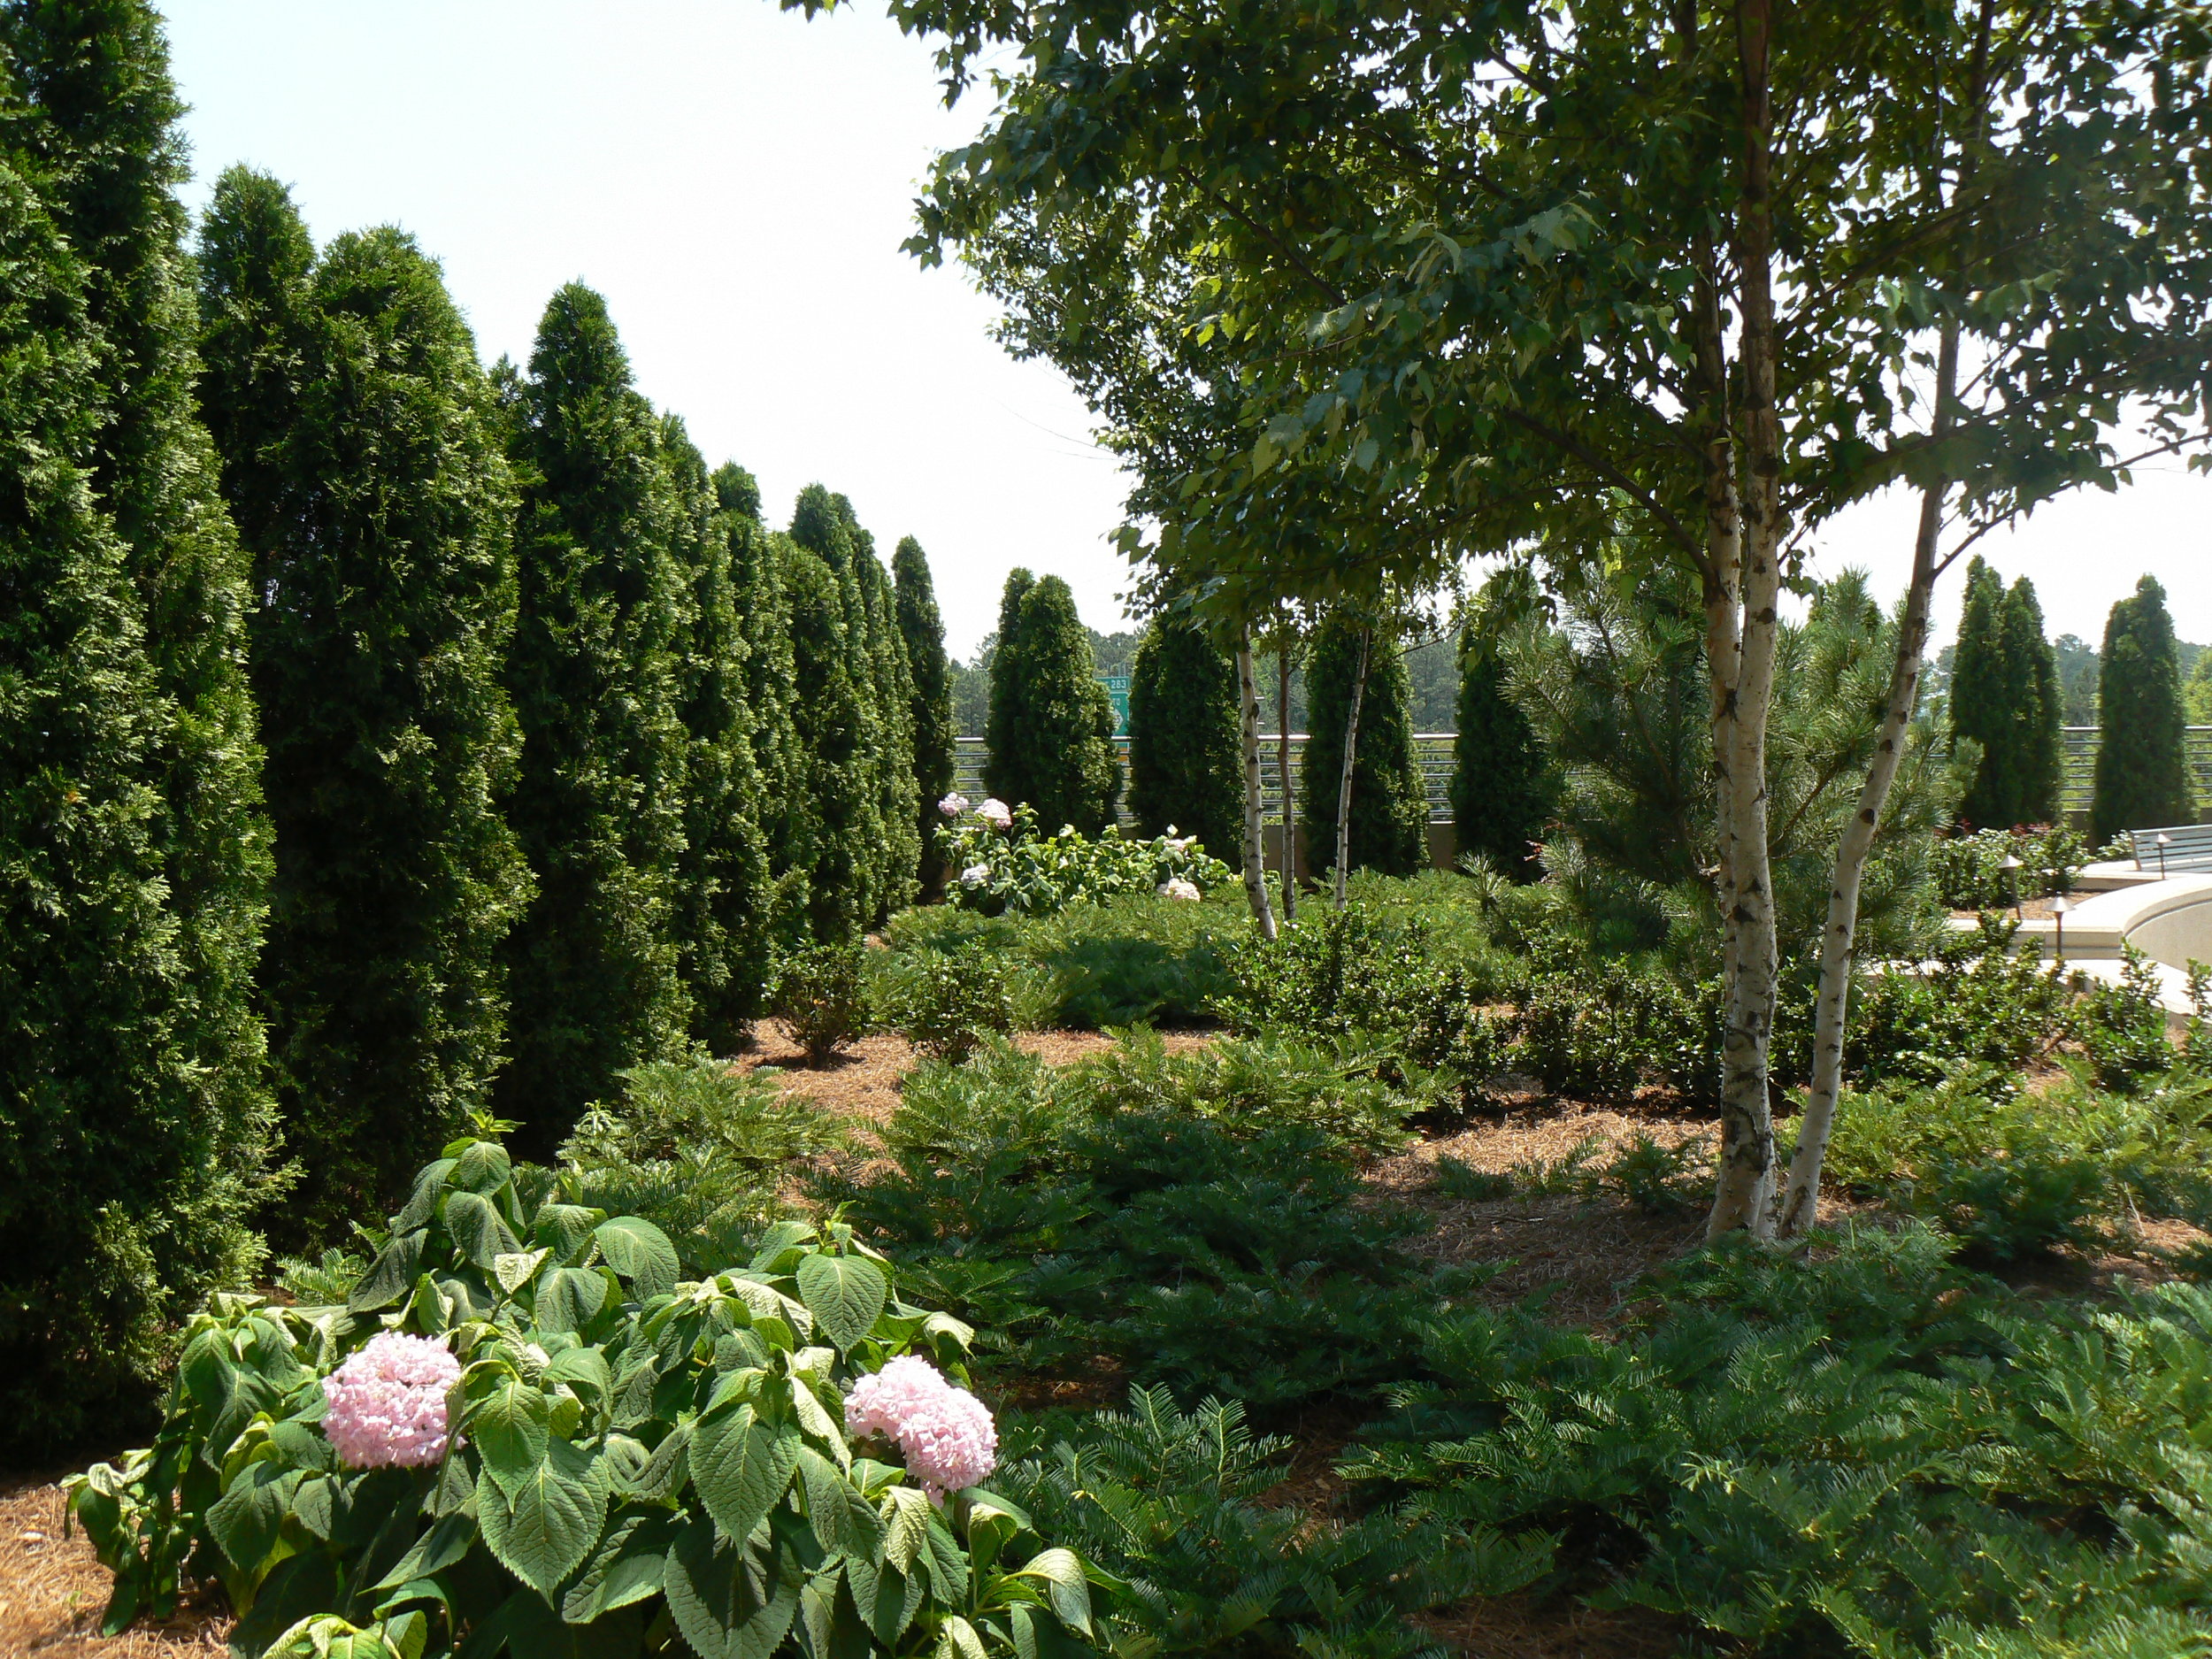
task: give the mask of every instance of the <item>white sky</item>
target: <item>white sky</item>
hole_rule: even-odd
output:
[[[1066,577],[1094,627],[1116,629],[1128,568],[1104,541],[1118,518],[1121,475],[1087,441],[1088,412],[1051,367],[1014,363],[988,335],[995,311],[956,268],[924,271],[903,252],[915,185],[935,151],[965,141],[986,112],[980,102],[943,109],[927,53],[871,7],[808,21],[749,0],[166,0],[175,74],[192,111],[196,208],[223,166],[242,160],[288,181],[318,240],[374,223],[402,225],[438,258],[486,356],[526,358],[544,301],[559,283],[580,277],[607,295],[646,396],[682,415],[711,464],[733,457],[759,475],[771,521],[785,522],[798,489],[817,479],[849,495],[885,554],[909,533],[929,552],[953,651],[964,655],[993,626],[1004,572],[1018,563]],[[2052,632],[2101,638],[2106,610],[2148,570],[2166,583],[2182,638],[2212,642],[2212,481],[2165,462],[2122,495],[2070,497],[1982,549],[1996,567],[2035,580]],[[1902,498],[1869,503],[1832,525],[1817,544],[1816,568],[1867,567],[1886,595],[1902,585],[1916,510]],[[1939,600],[1939,644],[1956,625],[1957,575]]]

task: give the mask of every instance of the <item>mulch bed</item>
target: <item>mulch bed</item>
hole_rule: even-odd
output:
[[[64,1659],[98,1655],[103,1659],[178,1659],[225,1653],[230,1620],[226,1609],[186,1607],[165,1625],[137,1628],[114,1639],[99,1636],[99,1622],[111,1589],[111,1578],[80,1532],[64,1538],[65,1504],[59,1486],[49,1476],[0,1481],[0,1655]]]
[[[1455,1201],[1437,1189],[1437,1162],[1445,1156],[1486,1172],[1559,1160],[1588,1139],[1602,1144],[1597,1162],[1640,1134],[1668,1146],[1716,1133],[1711,1117],[1687,1112],[1655,1092],[1603,1105],[1547,1098],[1531,1086],[1479,1120],[1440,1131],[1366,1170],[1363,1181],[1374,1200],[1412,1206],[1432,1223],[1409,1248],[1430,1259],[1494,1269],[1479,1294],[1499,1306],[1537,1296],[1549,1318],[1601,1328],[1633,1303],[1638,1280],[1694,1246],[1702,1230],[1701,1211],[1655,1217],[1620,1199],[1564,1195]],[[96,1633],[110,1581],[81,1534],[63,1538],[63,1500],[51,1475],[0,1482],[0,1655],[174,1659],[223,1652],[229,1620],[218,1608],[187,1608],[167,1624],[105,1640]],[[1441,1645],[1471,1659],[1639,1659],[1678,1652],[1687,1628],[1641,1610],[1596,1613],[1567,1598],[1480,1598],[1416,1621]],[[916,1052],[898,1035],[871,1036],[821,1068],[809,1068],[780,1025],[769,1022],[738,1065],[783,1067],[783,1086],[837,1114],[879,1125],[888,1118]],[[1289,1426],[1296,1441],[1286,1475],[1265,1501],[1310,1514],[1317,1525],[1343,1510],[1344,1485],[1333,1465],[1369,1412],[1356,1406],[1329,1406]],[[2170,1276],[2154,1262],[2120,1255],[2020,1268],[2006,1276],[2029,1293],[2082,1295]],[[1020,1379],[1002,1402],[1020,1406],[1119,1407],[1125,1386],[1104,1373],[1082,1385]],[[1025,1033],[1018,1044],[1056,1066],[1106,1053],[1114,1039],[1095,1032]],[[2145,1223],[2143,1242],[2159,1251],[2208,1240],[2177,1223]],[[1214,1040],[1210,1033],[1165,1033],[1170,1051],[1187,1051]]]

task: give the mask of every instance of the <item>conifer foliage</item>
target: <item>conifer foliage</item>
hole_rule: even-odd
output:
[[[496,798],[511,784],[519,739],[500,673],[514,622],[511,482],[488,382],[435,265],[396,230],[341,236],[319,259],[286,190],[273,180],[234,168],[219,183],[202,239],[203,405],[222,452],[224,488],[253,565],[252,674],[268,747],[266,789],[277,847],[269,935],[260,970],[288,1149],[305,1171],[301,1200],[286,1207],[288,1241],[332,1233],[345,1217],[395,1202],[407,1180],[484,1101],[503,1050],[505,1013],[496,951],[527,895],[527,875]]]
[[[748,697],[749,643],[741,619],[733,535],[703,457],[678,419],[663,420],[660,451],[677,513],[672,550],[689,599],[679,652],[680,712],[686,736],[684,848],[678,886],[677,925],[683,976],[693,1006],[693,1035],[718,1053],[729,1054],[746,1043],[765,995],[772,902],[767,836],[758,820],[762,782],[751,744],[753,720]]]
[[[2186,823],[2193,818],[2193,794],[2186,767],[2184,707],[2174,632],[2162,585],[2145,574],[2133,595],[2116,603],[2109,613],[2101,659],[2099,697],[2101,728],[2093,798],[2093,840],[2103,840],[2128,830]]]
[[[167,1330],[211,1288],[250,1267],[255,1245],[244,1221],[261,1198],[270,1112],[251,980],[265,904],[268,834],[259,809],[260,759],[242,657],[245,591],[237,543],[217,490],[208,438],[191,407],[194,315],[175,186],[184,176],[176,99],[152,7],[115,0],[99,5],[12,4],[0,11],[12,105],[0,167],[0,434],[10,505],[0,525],[0,1447],[39,1455],[79,1434],[95,1415],[129,1406],[159,1366]]]
[[[1501,872],[1518,880],[1532,880],[1542,873],[1533,844],[1540,841],[1551,803],[1546,758],[1531,721],[1509,693],[1507,661],[1494,622],[1479,617],[1463,627],[1459,642],[1460,676],[1451,797],[1459,855],[1486,856]]]
[[[1973,828],[2002,828],[2051,820],[2056,815],[2062,761],[2060,730],[2063,710],[2055,653],[2044,634],[2042,615],[2032,586],[2022,577],[2008,590],[1997,574],[1978,557],[1970,566],[1950,692],[1951,727],[1954,740],[1969,739],[1980,747],[1980,761],[1958,811],[1962,822]]]
[[[1040,579],[1018,567],[1010,573],[1003,591],[999,630],[991,662],[986,782],[992,794],[1010,804],[1030,804],[1048,833],[1068,823],[1086,836],[1097,836],[1112,820],[1123,779],[1113,739],[1115,721],[1111,702],[1096,680],[1091,647],[1066,582],[1055,575]]]
[[[1350,851],[1351,866],[1402,876],[1425,866],[1427,809],[1425,785],[1412,741],[1409,677],[1394,640],[1378,627],[1371,641],[1354,752]],[[1307,672],[1310,733],[1298,779],[1301,814],[1310,856],[1317,864],[1334,865],[1340,774],[1361,645],[1362,620],[1339,611],[1325,616],[1314,636]]]
[[[103,401],[96,371],[99,342],[83,311],[84,272],[19,171],[0,163],[0,354],[12,367],[0,385],[0,472],[8,503],[0,524],[0,1455],[40,1457],[80,1437],[94,1415],[129,1405],[158,1367],[164,1328],[252,1261],[243,1226],[259,1149],[218,1106],[227,1080],[209,1078],[197,1063],[188,934],[165,892],[167,764],[184,714],[149,657],[140,591],[125,547],[92,495],[89,465]]]
[[[1127,804],[1142,836],[1167,834],[1171,825],[1184,834],[1195,834],[1207,851],[1233,861],[1243,841],[1242,765],[1236,670],[1230,657],[1198,626],[1184,617],[1162,616],[1148,627],[1136,652],[1130,686],[1130,781]]]
[[[908,664],[913,764],[921,854],[920,886],[926,895],[941,888],[944,870],[933,846],[935,826],[942,820],[936,805],[951,789],[955,768],[955,741],[951,671],[945,648],[944,628],[926,557],[918,540],[909,535],[898,542],[893,563],[896,622]]]
[[[511,1056],[495,1092],[500,1112],[524,1124],[522,1144],[542,1156],[588,1102],[612,1094],[617,1071],[680,1050],[691,1016],[675,929],[677,877],[683,848],[685,732],[676,655],[687,626],[690,594],[672,549],[679,526],[655,415],[632,386],[629,365],[603,297],[572,283],[549,303],[518,401],[511,444],[521,495],[516,548],[520,604],[506,680],[524,736],[519,777],[509,814],[537,883],[536,895],[508,942]]]

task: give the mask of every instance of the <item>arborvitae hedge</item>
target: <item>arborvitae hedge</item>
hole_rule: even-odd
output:
[[[2101,659],[2099,697],[2101,726],[2093,805],[2093,839],[2101,841],[2127,830],[2190,823],[2195,815],[2185,748],[2185,717],[2174,634],[2162,585],[2146,574],[2134,595],[2116,603],[2109,614]]]
[[[2018,822],[2050,824],[2059,817],[2063,772],[2062,696],[2055,651],[2046,635],[2043,616],[2032,583],[2024,577],[2016,579],[2007,594],[2003,611],[2004,652],[2024,685],[2013,735],[2013,760],[2018,788]]]
[[[677,926],[684,977],[694,1007],[693,1035],[718,1053],[731,1054],[746,1043],[765,998],[772,899],[766,837],[756,817],[762,801],[761,780],[751,746],[751,715],[747,698],[748,644],[739,613],[731,529],[704,463],[679,419],[664,420],[661,453],[678,509],[674,552],[691,589],[687,624],[679,651],[682,717],[688,741],[686,771],[685,844],[677,895]]]
[[[1163,617],[1148,626],[1135,655],[1130,685],[1130,755],[1127,805],[1141,834],[1164,834],[1171,825],[1184,834],[1196,834],[1206,849],[1235,865],[1242,845],[1243,780],[1238,681],[1233,662],[1202,628],[1184,618]]]
[[[1113,740],[1115,721],[1111,702],[1095,678],[1091,648],[1066,582],[1055,575],[1038,580],[1018,568],[1007,580],[998,639],[992,660],[986,783],[992,794],[1010,804],[1030,803],[1047,834],[1069,823],[1086,835],[1097,836],[1112,820],[1121,785],[1121,766]]]
[[[244,671],[242,564],[192,401],[195,318],[176,186],[186,177],[174,92],[152,7],[115,0],[98,5],[12,4],[0,11],[0,47],[9,60],[5,163],[15,173],[8,232],[22,256],[4,266],[14,342],[6,388],[16,501],[1,534],[56,540],[11,556],[51,574],[88,560],[81,595],[11,579],[0,612],[22,633],[4,741],[18,757],[1,787],[42,816],[0,823],[0,866],[16,871],[1,950],[13,964],[0,998],[7,1034],[4,1141],[0,1147],[0,1398],[9,1409],[0,1444],[50,1448],[151,1378],[164,1328],[212,1285],[234,1278],[254,1243],[242,1224],[260,1196],[272,1115],[251,982],[265,907],[269,840],[259,802],[260,757]],[[72,636],[89,653],[48,698],[58,719],[80,687],[111,708],[41,726],[18,701],[56,667],[44,654]]]
[[[180,116],[157,11],[147,0],[17,1],[0,12],[0,34],[19,90],[32,104],[13,132],[39,165],[53,218],[87,267],[88,317],[105,339],[97,370],[106,420],[93,441],[93,488],[120,534],[144,605],[146,644],[162,688],[181,709],[165,741],[163,856],[190,989],[178,1012],[177,1041],[207,1076],[208,1109],[228,1124],[241,1158],[258,1159],[271,1111],[253,985],[265,904],[270,842],[261,804],[261,759],[245,665],[246,565],[220,497],[211,443],[195,411],[196,305],[185,241],[188,216],[176,193],[188,176]]]
[[[922,848],[913,740],[913,680],[897,622],[895,599],[890,576],[877,556],[872,535],[859,526],[848,500],[841,495],[834,498],[851,534],[867,629],[869,680],[876,708],[876,746],[872,759],[883,835],[872,922],[912,902],[918,890]]]
[[[92,1433],[118,1434],[151,1398],[169,1330],[212,1289],[251,1273],[258,1249],[242,1221],[257,1199],[260,1125],[234,1110],[238,1080],[210,1075],[203,1065],[204,988],[194,981],[193,935],[169,897],[168,786],[183,712],[149,656],[133,560],[94,498],[89,473],[105,400],[97,371],[102,342],[83,311],[84,271],[20,171],[0,161],[0,1456],[12,1463],[48,1460]]]
[[[224,459],[226,491],[254,565],[252,672],[267,742],[267,797],[276,835],[276,875],[260,980],[276,1064],[286,1149],[305,1173],[283,1214],[287,1242],[340,1233],[347,1218],[387,1209],[486,1094],[503,1053],[505,1008],[497,949],[528,895],[528,876],[496,799],[512,782],[520,736],[500,676],[514,621],[513,491],[496,412],[470,334],[433,264],[396,230],[340,237],[319,260],[282,185],[235,168],[219,180],[204,234],[200,264],[205,337],[201,399]]]
[[[2011,684],[2003,647],[2003,583],[1978,557],[1970,562],[1963,591],[1961,626],[1954,655],[1949,695],[1949,720],[1954,741],[1970,740],[1980,745],[1981,759],[1960,806],[1960,819],[1970,827],[2008,827],[2020,821],[2015,812],[2016,781],[2009,762],[2011,719],[2017,687]]]
[[[495,1093],[499,1110],[526,1125],[518,1142],[534,1156],[549,1153],[584,1105],[614,1092],[617,1071],[680,1050],[690,1023],[675,927],[676,886],[682,854],[686,746],[677,660],[690,597],[672,551],[677,516],[661,458],[657,419],[632,387],[628,363],[601,296],[572,283],[548,304],[520,396],[511,448],[522,495],[516,541],[520,607],[506,681],[525,736],[518,781],[509,814],[538,883],[535,897],[508,943],[511,1056]]]
[[[950,669],[945,649],[943,626],[926,557],[918,541],[910,535],[898,542],[894,559],[895,618],[912,687],[910,702],[918,828],[922,852],[919,872],[923,891],[931,895],[941,887],[944,872],[933,841],[935,826],[943,821],[937,804],[951,789],[955,770],[955,739]]]
[[[2062,763],[2061,733],[2062,700],[2055,651],[2044,636],[2042,618],[2032,585],[2021,578],[2008,593],[1996,573],[1978,557],[1970,565],[1950,692],[1951,726],[1955,739],[1971,739],[1980,746],[1981,760],[1959,810],[1961,821],[1978,829],[2050,821],[2056,814]]]
[[[1379,631],[1372,640],[1354,760],[1350,854],[1353,868],[1372,868],[1390,875],[1408,875],[1427,865],[1425,826],[1428,817],[1424,784],[1412,742],[1409,679],[1394,639]],[[1360,624],[1340,611],[1324,617],[1311,645],[1307,667],[1309,741],[1301,763],[1300,803],[1310,860],[1316,868],[1334,867],[1337,808],[1348,717],[1350,710],[1360,649]]]
[[[1507,664],[1494,628],[1479,618],[1463,629],[1458,645],[1460,678],[1451,795],[1458,854],[1485,856],[1502,872],[1520,880],[1533,880],[1542,872],[1532,846],[1542,838],[1551,803],[1548,763],[1530,719],[1509,693]]]
[[[801,492],[789,534],[797,549],[816,557],[829,575],[836,595],[834,649],[841,657],[838,673],[819,679],[832,702],[819,711],[808,709],[807,665],[800,664],[799,726],[814,761],[818,821],[810,908],[816,915],[818,938],[824,920],[863,929],[879,917],[886,902],[889,873],[884,770],[888,711],[884,706],[875,634],[849,504],[818,483]],[[821,756],[839,754],[841,777],[825,776]],[[812,641],[821,649],[830,638],[811,617]],[[795,627],[801,600],[795,583],[792,590]],[[841,889],[834,894],[818,890],[826,885]]]
[[[822,943],[844,942],[856,937],[866,924],[866,867],[870,847],[851,826],[868,824],[879,809],[872,780],[867,777],[863,684],[855,672],[865,657],[849,649],[845,586],[826,562],[794,541],[783,540],[780,547],[794,664],[793,717],[802,767],[795,790],[804,807],[795,855],[808,935]]]
[[[736,611],[746,646],[745,691],[760,793],[754,815],[762,830],[771,889],[764,904],[768,933],[778,943],[791,944],[810,935],[806,887],[812,858],[814,814],[806,789],[808,760],[795,725],[795,651],[785,580],[791,545],[759,522],[759,488],[749,472],[726,463],[712,477],[727,536]]]

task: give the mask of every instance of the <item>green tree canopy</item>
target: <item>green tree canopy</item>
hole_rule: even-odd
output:
[[[288,194],[273,179],[234,168],[219,180],[203,234],[200,265],[204,338],[201,399],[223,459],[225,489],[254,566],[251,666],[268,746],[266,792],[276,838],[276,873],[260,988],[271,1025],[287,1148],[305,1171],[303,1198],[286,1207],[291,1240],[341,1234],[347,1218],[388,1207],[486,1094],[503,1051],[505,1004],[496,950],[528,895],[529,878],[497,800],[511,784],[520,740],[501,675],[514,622],[513,489],[490,387],[436,267],[396,230],[340,237],[319,260]]]
[[[731,1054],[746,1044],[764,1002],[773,916],[768,833],[758,819],[764,792],[752,743],[754,720],[748,696],[749,645],[740,613],[741,573],[734,563],[734,534],[704,462],[680,419],[671,416],[662,421],[659,452],[676,511],[672,552],[690,601],[677,650],[680,709],[687,739],[682,855],[677,887],[676,921],[683,979],[691,999],[694,1036],[718,1053]]]
[[[1029,803],[1048,834],[1066,823],[1093,837],[1111,823],[1121,785],[1121,766],[1113,741],[1115,722],[1111,702],[1096,680],[1091,648],[1066,582],[1055,575],[1038,579],[1024,568],[1010,572],[1002,595],[1000,627],[992,657],[986,787],[1010,805]]]
[[[1995,572],[1978,557],[1970,566],[1949,694],[1951,741],[1969,740],[1979,748],[1974,780],[1960,805],[1960,819],[1970,827],[1986,828],[2051,822],[2056,816],[2062,767],[2063,692],[2056,655],[2044,634],[2041,613],[2032,584],[2022,577],[2008,590]]]
[[[929,894],[941,887],[944,870],[933,843],[936,826],[944,822],[936,804],[951,790],[955,767],[955,739],[951,669],[945,649],[943,624],[925,551],[910,535],[898,542],[894,559],[896,624],[905,653],[911,688],[910,703],[918,827],[922,848],[921,886]]]
[[[75,1163],[77,1176],[42,1189],[41,1207],[69,1190],[67,1213],[45,1218],[35,1243],[13,1231],[32,1218],[12,1212],[2,1240],[32,1284],[50,1268],[67,1274],[41,1292],[6,1293],[9,1358],[24,1361],[6,1437],[51,1438],[156,1365],[161,1326],[241,1260],[242,1215],[259,1196],[273,1120],[252,976],[261,944],[269,855],[255,720],[246,675],[244,561],[218,490],[212,447],[193,406],[195,307],[179,188],[188,175],[177,98],[156,11],[143,0],[67,4],[18,0],[0,8],[0,48],[9,68],[7,163],[28,186],[13,210],[25,258],[15,315],[29,403],[17,416],[17,467],[54,467],[56,479],[31,480],[11,533],[21,534],[58,509],[76,468],[111,529],[134,593],[120,603],[150,680],[111,680],[101,694],[138,696],[129,769],[152,796],[149,811],[88,841],[86,877],[127,840],[156,861],[142,875],[163,960],[89,957],[134,1009],[106,1035],[91,1003],[62,1041],[115,1046],[94,1094],[64,1062],[36,1094],[29,1144]],[[65,1341],[84,1369],[64,1382],[45,1368],[65,1357],[47,1339]],[[66,279],[45,247],[57,232],[81,262]],[[93,1110],[99,1124],[67,1126],[56,1113]],[[27,608],[35,587],[12,586],[8,609]],[[68,905],[66,880],[48,902]],[[67,369],[35,367],[50,354]]]
[[[691,1019],[676,931],[676,890],[683,849],[685,734],[678,657],[691,597],[672,549],[679,518],[662,459],[658,420],[632,386],[628,362],[602,296],[572,283],[549,302],[517,403],[511,449],[522,495],[515,541],[520,605],[506,680],[524,736],[520,772],[509,815],[538,884],[535,896],[508,942],[512,1056],[495,1092],[500,1111],[524,1123],[520,1144],[539,1156],[549,1152],[587,1103],[611,1094],[620,1069],[680,1051]]]
[[[213,1289],[253,1271],[258,1247],[243,1222],[258,1198],[259,1143],[228,1109],[242,1081],[207,1071],[192,930],[169,895],[168,791],[180,726],[190,718],[148,649],[144,596],[129,553],[91,489],[106,392],[99,376],[103,341],[85,313],[86,272],[21,172],[0,160],[0,357],[15,366],[0,384],[0,446],[8,506],[0,530],[0,680],[11,712],[0,730],[0,1455],[40,1461],[136,1417],[151,1401],[172,1328]]]
[[[2189,823],[2195,813],[2185,748],[2185,717],[2174,632],[2162,585],[2145,574],[2133,595],[2116,603],[2110,611],[2101,651],[2099,697],[2101,728],[2092,805],[2092,838],[2101,841],[2129,830]]]
[[[1325,614],[1313,637],[1305,669],[1310,725],[1299,776],[1301,818],[1311,861],[1317,866],[1334,867],[1340,776],[1363,634],[1372,628],[1356,737],[1350,818],[1351,866],[1402,877],[1426,866],[1428,809],[1423,778],[1412,741],[1409,681],[1394,635],[1348,610]]]
[[[1243,779],[1236,665],[1197,621],[1171,612],[1156,618],[1144,633],[1135,656],[1130,687],[1130,747],[1128,809],[1143,835],[1164,834],[1172,826],[1184,834],[1195,834],[1207,850],[1233,864],[1242,842]]]
[[[1553,796],[1548,759],[1527,716],[1512,696],[1500,618],[1481,613],[1469,616],[1459,638],[1458,691],[1451,797],[1459,854],[1485,856],[1500,871],[1517,880],[1532,880],[1542,873],[1535,846],[1541,841]]]

